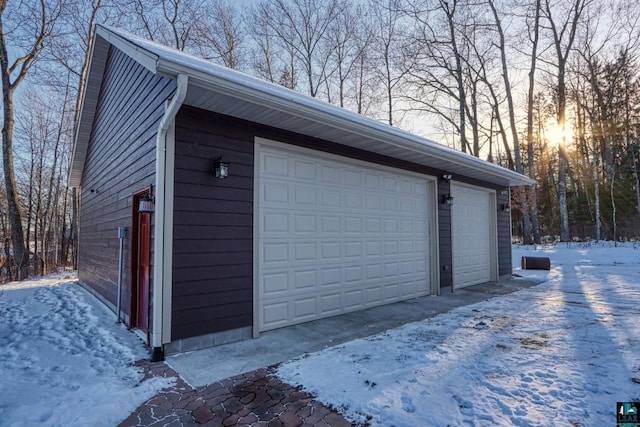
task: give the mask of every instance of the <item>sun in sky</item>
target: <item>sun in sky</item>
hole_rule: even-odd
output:
[[[560,126],[555,118],[549,118],[545,123],[543,130],[543,137],[550,145],[558,147],[564,140],[564,144],[567,145],[573,141],[573,127],[570,121],[566,121],[564,128],[564,131]]]

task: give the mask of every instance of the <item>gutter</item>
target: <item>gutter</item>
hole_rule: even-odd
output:
[[[158,63],[158,72],[174,75],[187,72],[191,77],[192,84],[238,99],[335,128],[405,150],[426,155],[447,162],[451,162],[506,181],[508,186],[517,185],[534,185],[535,181],[526,176],[434,142],[353,113],[314,99],[307,99],[302,95],[279,88],[264,89],[265,84],[253,78],[242,78],[229,70],[221,70],[218,74],[161,58]],[[489,180],[488,182],[500,185],[505,185]]]
[[[165,261],[170,254],[166,253],[165,231],[166,225],[166,210],[174,200],[167,200],[167,179],[166,175],[167,159],[167,133],[184,101],[189,83],[187,75],[180,73],[177,77],[177,86],[173,97],[166,107],[165,112],[160,122],[157,134],[156,144],[155,183],[155,198],[156,212],[154,226],[154,252],[152,310],[152,329],[150,343],[152,350],[151,361],[157,361],[164,360],[163,341],[163,332],[165,328],[163,321],[165,283],[167,279],[165,272]]]

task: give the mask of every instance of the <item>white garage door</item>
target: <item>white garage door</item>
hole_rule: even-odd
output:
[[[258,241],[257,245],[258,329],[262,331],[429,294],[429,270],[428,185],[426,179],[397,171],[308,150],[289,150],[286,146],[257,145],[258,169]]]
[[[495,209],[491,209],[493,197],[490,191],[458,184],[451,184],[451,193],[453,197],[452,214],[453,266],[453,273],[454,289],[486,282],[493,280],[492,267],[493,259],[492,250],[495,240],[492,236],[495,231]]]

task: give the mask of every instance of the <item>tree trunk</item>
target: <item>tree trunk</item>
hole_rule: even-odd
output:
[[[557,124],[562,134],[558,151],[558,201],[560,217],[560,235],[561,241],[570,241],[567,199],[567,174],[568,160],[566,154],[566,137],[565,133],[566,125],[566,67],[576,34],[580,18],[585,6],[585,0],[575,0],[570,11],[571,16],[567,17],[558,30],[551,8],[551,0],[545,0],[545,9],[549,26],[553,36],[553,47],[556,53],[557,65],[558,70],[556,90],[557,102]]]
[[[601,218],[600,213],[599,174],[598,172],[599,168],[599,164],[597,150],[597,145],[595,137],[593,140],[593,164],[592,169],[594,184],[594,194],[595,232],[595,240],[597,241],[601,240]]]
[[[635,182],[636,198],[636,211],[640,217],[640,180],[638,168],[638,144],[634,144],[632,147],[632,166],[633,174]]]
[[[489,2],[494,18],[499,37],[499,44],[501,59],[503,81],[506,95],[514,154],[515,168],[516,172],[523,174],[523,166],[517,127],[515,116],[515,111],[508,70],[509,70],[507,62],[505,37],[499,16],[493,0]],[[529,209],[526,194],[526,189],[524,187],[522,191],[518,192],[520,200],[518,201],[522,212],[522,236],[529,235],[531,227],[529,213]]]
[[[18,199],[13,160],[13,146],[12,142],[14,121],[13,116],[13,88],[10,81],[10,73],[7,50],[4,35],[4,29],[0,17],[0,69],[2,85],[3,111],[2,145],[3,169],[8,208],[8,214],[11,231],[11,240],[14,260],[17,266],[17,280],[23,280],[29,276],[28,253],[25,247],[21,212]]]
[[[613,236],[614,246],[618,247],[617,246],[618,235],[617,234],[617,227],[616,206],[614,193],[615,173],[615,167],[613,167],[612,174],[610,181],[610,196],[612,207],[612,220]]]
[[[11,227],[11,238],[13,249],[13,256],[18,268],[18,280],[25,279],[29,274],[29,255],[24,236],[21,211],[17,191],[13,160],[13,129],[14,123],[13,112],[13,94],[15,90],[24,79],[31,65],[41,51],[47,38],[52,37],[51,30],[56,17],[48,16],[48,6],[59,12],[59,5],[52,5],[44,0],[38,1],[39,11],[35,8],[30,11],[34,26],[32,29],[28,24],[11,29],[9,34],[21,40],[17,43],[20,47],[29,46],[11,66],[8,61],[7,42],[3,19],[6,11],[7,0],[0,0],[0,76],[2,87],[3,113],[2,148],[4,175],[7,196],[8,214]],[[15,77],[11,82],[12,73]]]
[[[535,6],[535,16],[533,26],[534,33],[532,43],[531,62],[528,75],[529,79],[527,101],[527,138],[528,174],[530,178],[535,179],[536,177],[534,163],[534,139],[533,135],[534,119],[533,113],[534,109],[535,85],[535,76],[537,56],[537,49],[539,38],[539,32],[540,10],[541,0],[537,0]],[[540,244],[541,240],[537,208],[537,190],[535,186],[529,187],[529,202],[531,225],[531,232],[526,232],[524,243],[527,244],[535,243]]]
[[[567,162],[564,148],[560,147],[558,154],[558,202],[560,217],[560,240],[567,243],[570,239],[568,224],[568,214],[567,191],[567,180],[566,176]]]
[[[458,50],[455,31],[455,24],[454,20],[455,10],[457,6],[457,0],[452,1],[452,7],[451,9],[448,1],[440,0],[440,4],[447,16],[447,20],[455,64],[455,76],[457,84],[458,98],[458,106],[460,141],[461,152],[467,152],[468,143],[466,135],[466,101],[464,85],[464,79],[461,56]]]

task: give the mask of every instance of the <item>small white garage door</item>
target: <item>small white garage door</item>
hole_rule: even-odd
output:
[[[257,144],[258,181],[257,266],[258,301],[256,305],[259,332],[428,294],[430,289],[429,270],[428,182],[425,178],[382,167],[309,150],[291,149],[286,146]]]
[[[493,273],[494,253],[493,248],[495,244],[495,220],[496,210],[491,208],[494,194],[489,190],[452,183],[451,188],[451,195],[453,196],[452,215],[453,273],[454,289],[495,280]]]

